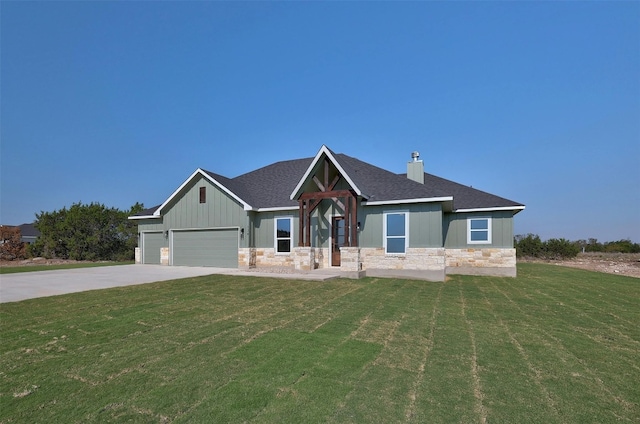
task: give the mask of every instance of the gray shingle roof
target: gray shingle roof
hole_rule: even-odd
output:
[[[149,208],[143,210],[138,213],[133,215],[134,216],[150,216],[162,205],[156,205],[156,206]]]
[[[354,182],[362,190],[368,201],[388,201],[408,199],[419,199],[451,196],[451,194],[434,185],[424,185],[409,179],[405,176],[391,172],[343,154],[337,154],[335,157]]]
[[[512,207],[516,208],[523,207],[523,204],[494,195],[477,189],[454,182],[431,174],[425,173],[425,185],[429,185],[436,186],[454,197],[454,210],[463,209],[498,208],[508,208]]]
[[[248,203],[257,208],[271,208],[297,206],[298,202],[294,200],[290,200],[290,195],[296,185],[311,163],[314,158],[306,158],[302,159],[292,160],[278,162],[236,177],[232,180],[242,187],[236,193]],[[240,192],[244,192],[246,197],[241,196]]]
[[[453,196],[453,209],[512,208],[516,209],[523,208],[522,204],[426,173],[424,185],[407,178],[406,174],[396,174],[344,154],[336,154],[331,152],[337,162],[369,202],[378,202],[449,197]],[[277,162],[231,179],[209,171],[203,171],[224,186],[245,202],[255,208],[284,208],[297,206],[299,202],[290,199],[290,195],[315,158],[300,159]],[[159,206],[141,212],[138,216],[151,215]]]
[[[36,228],[35,227],[35,223],[26,223],[24,224],[17,226],[20,230],[22,238],[23,237],[36,237],[40,236],[40,231]]]

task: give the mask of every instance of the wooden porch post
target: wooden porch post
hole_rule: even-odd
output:
[[[351,216],[352,246],[358,246],[359,244],[357,237],[357,199],[354,195],[351,198],[352,205],[351,212]]]
[[[305,212],[306,226],[305,242],[304,246],[309,247],[311,246],[311,206],[311,200],[309,200],[307,204],[307,207]]]
[[[345,196],[344,200],[345,210],[345,221],[344,219],[345,225],[344,231],[345,235],[345,246],[350,247],[351,247],[350,224],[351,219],[350,218],[350,206],[351,200],[349,196]]]
[[[304,246],[304,200],[300,198],[299,203],[299,223],[298,236],[299,234],[298,241],[298,246],[300,247]]]

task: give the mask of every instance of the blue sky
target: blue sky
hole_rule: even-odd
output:
[[[594,237],[604,241],[628,238],[640,243],[640,2],[22,2],[1,2],[0,135],[0,222],[7,225],[34,221],[36,212],[57,210],[76,202],[98,202],[125,210],[137,201],[151,207],[164,201],[198,166],[231,178],[275,161],[314,156],[322,145],[398,173],[404,172],[412,151],[419,150],[428,172],[526,204],[526,210],[516,215],[515,232],[573,239]]]

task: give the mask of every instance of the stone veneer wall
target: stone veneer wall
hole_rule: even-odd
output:
[[[275,248],[239,248],[238,263],[239,268],[279,267],[283,267],[301,270],[310,270],[318,268],[325,268],[329,267],[328,249],[324,248],[300,247],[294,247],[289,255],[275,255]]]
[[[141,251],[139,247],[136,247],[134,252],[135,264],[140,264],[141,262]]]
[[[446,265],[448,274],[494,275],[505,276],[516,276],[516,252],[515,248],[466,248],[464,249],[446,249]]]
[[[363,275],[363,271],[372,270],[407,271],[437,271],[449,274],[493,275],[508,276],[516,276],[516,257],[514,248],[474,248],[456,249],[434,248],[408,248],[406,255],[389,255],[384,253],[384,248],[372,248],[342,247],[341,252],[341,263],[340,270],[344,273],[357,276]],[[265,267],[284,267],[307,271],[317,268],[329,268],[329,248],[294,247],[290,255],[275,255],[275,248],[239,248],[238,266],[242,268]],[[167,260],[168,263],[168,248],[165,247]]]
[[[462,266],[475,267],[516,267],[516,252],[514,248],[484,248],[480,249],[474,248],[468,248],[464,249],[446,249],[446,267],[458,267]]]
[[[294,258],[293,253],[284,255],[278,254],[275,253],[275,248],[255,248],[255,267],[294,267]]]
[[[363,270],[372,269],[403,270],[431,270],[435,271],[444,270],[445,266],[445,248],[408,248],[406,254],[402,255],[397,255],[385,254],[384,248],[360,248],[360,259]]]

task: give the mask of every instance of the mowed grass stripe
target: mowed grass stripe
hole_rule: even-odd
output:
[[[573,352],[579,357],[585,352],[598,353],[590,356],[596,358],[604,358],[614,353],[623,363],[632,368],[638,369],[640,349],[640,343],[636,341],[633,335],[638,331],[636,326],[629,326],[625,323],[618,325],[611,325],[612,313],[618,313],[619,309],[608,311],[593,309],[583,309],[573,306],[573,293],[550,295],[535,288],[534,292],[538,294],[535,299],[535,303],[544,307],[530,308],[522,308],[519,303],[509,298],[504,289],[500,290],[494,283],[495,290],[499,292],[515,307],[514,315],[526,314],[532,320],[544,321],[552,315],[557,325],[546,327],[550,331],[555,330],[559,339],[573,341],[567,345],[576,347]],[[612,375],[617,375],[612,369],[602,370],[602,378],[606,379]],[[515,286],[511,293],[517,293]],[[640,322],[640,314],[637,321]]]
[[[568,322],[566,314],[561,316],[560,326],[530,326],[530,322],[544,322],[545,315],[532,316],[505,293],[504,286],[492,281],[490,285],[481,287],[481,291],[488,293],[494,292],[502,294],[504,301],[500,302],[498,297],[494,297],[494,311],[511,319],[510,326],[514,335],[518,335],[523,352],[531,362],[538,379],[549,394],[553,404],[556,404],[562,421],[569,419],[579,419],[583,422],[592,420],[596,416],[601,423],[613,417],[622,417],[619,412],[627,410],[630,403],[622,393],[615,393],[603,382],[610,378],[621,379],[610,386],[624,389],[623,393],[634,393],[635,383],[627,379],[622,368],[628,359],[623,355],[618,354],[620,361],[615,362],[615,370],[601,359],[609,357],[611,352],[600,351],[601,346],[586,339]],[[523,320],[512,319],[516,316],[530,318]],[[556,319],[558,314],[552,314]],[[582,320],[583,316],[575,319]]]
[[[350,335],[351,339],[374,343],[380,347],[379,354],[364,366],[359,377],[329,422],[390,422],[398,420],[408,400],[406,392],[412,379],[412,373],[398,370],[396,366],[397,357],[389,361],[391,355],[398,350],[397,345],[399,339],[403,341],[407,338],[401,334],[400,326],[407,318],[407,309],[424,308],[419,303],[425,299],[419,294],[428,287],[426,284],[407,281],[394,281],[384,280],[379,284],[390,285],[392,295],[383,297],[375,309],[363,319],[360,326]],[[391,388],[387,385],[389,380],[394,380],[397,384]],[[372,403],[365,400],[373,397],[381,402]],[[413,348],[419,350],[420,346],[414,344]]]
[[[256,393],[269,393],[275,399],[267,405],[260,402],[250,405],[245,405],[240,412],[242,419],[255,419],[259,421],[268,417],[282,415],[282,410],[288,410],[294,405],[298,408],[306,408],[310,411],[317,408],[334,410],[339,409],[343,399],[347,397],[380,346],[351,340],[351,335],[361,327],[373,310],[382,307],[385,298],[378,293],[386,288],[374,286],[364,295],[364,301],[354,304],[353,299],[340,298],[325,304],[324,309],[333,313],[335,318],[319,328],[314,322],[306,331],[313,329],[311,336],[299,332],[279,331],[262,336],[259,340],[235,352],[234,356],[251,357],[253,362],[266,364],[267,370],[260,367],[250,369],[244,378],[250,382]],[[317,342],[318,338],[322,340],[329,339],[332,343],[323,343],[324,348],[315,350],[312,355],[306,354],[303,361],[291,360],[290,349],[301,349],[309,352],[306,341]],[[309,387],[319,387],[326,387],[328,398],[322,391],[307,395]],[[240,419],[226,415],[228,411],[218,411],[217,420]],[[259,377],[264,375],[270,376],[265,381]],[[284,336],[288,337],[286,341],[279,340]],[[225,387],[225,392],[235,387]],[[345,300],[350,307],[346,307]]]
[[[279,423],[348,422],[640,422],[640,354],[631,325],[638,318],[628,305],[640,303],[640,281],[527,263],[517,279],[455,276],[445,283],[382,279],[338,280],[323,283],[272,279],[214,276],[75,294],[1,305],[0,315],[0,422],[275,422]]]
[[[563,293],[573,292],[590,301],[598,301],[612,306],[616,309],[624,309],[636,312],[637,278],[618,275],[614,275],[554,265],[524,263],[518,265],[518,285],[525,285],[531,288],[540,288],[534,284],[521,284],[526,281],[530,283],[542,280],[547,291],[559,290]],[[540,278],[540,271],[551,277]]]
[[[484,400],[485,396],[482,387],[482,383],[480,379],[477,352],[477,347],[475,334],[475,330],[472,323],[467,315],[467,303],[461,286],[459,283],[458,288],[459,290],[462,313],[471,344],[471,372],[474,395],[476,402],[475,412],[478,416],[478,421],[481,423],[487,423],[487,411],[484,405]]]
[[[538,320],[543,320],[550,315],[560,319],[558,329],[569,329],[568,337],[577,336],[584,336],[590,340],[579,343],[583,345],[593,343],[599,345],[598,349],[605,350],[600,354],[606,356],[613,353],[630,367],[640,370],[638,358],[640,354],[640,345],[633,336],[638,332],[638,325],[628,326],[626,321],[615,317],[622,307],[605,310],[599,310],[595,308],[582,308],[570,306],[573,300],[574,293],[570,291],[563,295],[559,293],[558,297],[541,294],[534,301],[539,305],[544,305],[544,308],[537,308],[523,307],[522,302],[511,299],[504,289],[500,289],[494,284],[495,289],[501,293],[516,309],[516,314],[524,314],[529,317],[531,321]],[[516,296],[523,291],[522,287],[518,288],[514,286],[511,291],[511,297]],[[638,323],[640,321],[640,310],[635,312]],[[619,321],[621,325],[612,325]],[[577,350],[577,354],[585,350]],[[548,330],[554,328],[549,326]]]
[[[448,283],[444,283],[439,297],[433,327],[431,346],[424,364],[424,376],[419,383],[414,411],[409,422],[419,423],[426,422],[478,422],[479,416],[476,410],[476,404],[471,364],[473,353],[460,302],[460,296],[456,283],[452,280]]]
[[[531,356],[523,344],[526,340],[526,334],[516,331],[517,321],[501,303],[502,298],[491,296],[491,288],[495,288],[495,280],[491,281],[491,285],[482,285],[476,280],[474,284],[467,286],[470,291],[477,291],[478,301],[484,302],[488,313],[492,315],[496,326],[501,330],[513,349],[504,350],[511,353],[511,358],[505,358],[505,363],[511,362],[518,364],[523,364],[526,368],[526,373],[523,368],[522,374],[527,376],[522,382],[522,387],[517,389],[521,393],[518,399],[523,412],[531,421],[536,422],[540,419],[555,422],[561,422],[556,401],[543,382],[543,371],[532,361]],[[531,396],[540,400],[535,408],[526,396]],[[512,357],[517,353],[518,358]],[[509,415],[515,414],[512,410]]]

